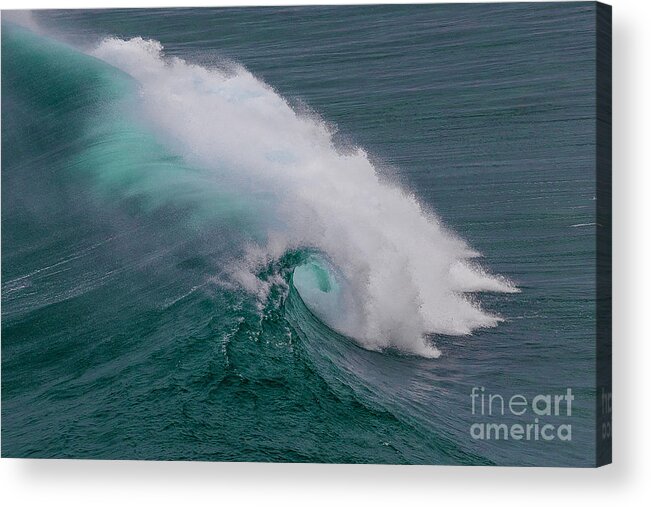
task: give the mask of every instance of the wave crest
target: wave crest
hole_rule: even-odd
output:
[[[193,163],[214,174],[216,184],[230,185],[254,199],[263,195],[269,206],[265,237],[252,243],[245,258],[230,270],[246,289],[264,294],[265,283],[254,276],[259,269],[291,249],[307,248],[321,252],[328,265],[335,266],[336,274],[326,266],[327,272],[338,278],[338,304],[324,303],[316,289],[304,300],[333,329],[357,340],[363,347],[374,350],[394,349],[427,357],[437,357],[440,353],[426,336],[434,334],[465,335],[478,328],[494,326],[502,319],[484,310],[466,294],[480,291],[517,292],[513,284],[501,277],[488,274],[471,260],[478,255],[462,240],[444,228],[436,215],[424,209],[413,194],[382,180],[362,148],[344,154],[334,147],[331,128],[315,116],[297,112],[279,94],[240,65],[210,69],[175,58],[164,57],[162,45],[152,40],[108,38],[91,53],[131,75],[140,83],[142,113],[169,145]]]

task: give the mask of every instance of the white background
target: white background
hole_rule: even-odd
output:
[[[614,156],[613,161],[614,275],[613,330],[614,360],[614,464],[600,469],[465,468],[461,467],[259,464],[152,462],[114,462],[59,460],[0,460],[0,494],[3,505],[167,505],[224,504],[249,505],[397,505],[488,506],[651,505],[651,375],[651,334],[648,323],[651,319],[649,270],[651,250],[648,240],[651,196],[649,190],[651,167],[649,151],[651,144],[650,112],[651,12],[649,0],[612,0],[613,10],[613,121]],[[218,0],[127,1],[65,0],[57,2],[0,0],[1,8],[177,6],[182,5],[222,5]],[[248,4],[275,4],[262,1]],[[223,5],[243,4],[231,1]],[[305,2],[274,2],[284,4]]]

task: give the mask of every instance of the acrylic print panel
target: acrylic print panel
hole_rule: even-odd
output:
[[[610,8],[590,3],[457,4],[384,6],[6,11],[2,13],[2,449],[3,457],[483,465],[592,466],[609,462]]]

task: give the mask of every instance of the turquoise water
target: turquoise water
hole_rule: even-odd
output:
[[[550,4],[71,11],[41,11],[24,28],[2,18],[2,455],[18,457],[454,464],[587,465],[594,464],[595,256],[595,6],[589,3]],[[492,441],[471,439],[471,389],[476,386],[505,396],[573,392],[571,441]]]

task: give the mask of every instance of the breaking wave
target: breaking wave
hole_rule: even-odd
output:
[[[435,214],[423,208],[415,196],[396,185],[383,180],[363,149],[340,150],[333,141],[333,128],[311,112],[298,111],[268,85],[241,66],[230,63],[214,68],[206,68],[175,57],[166,57],[160,42],[138,38],[127,40],[105,38],[90,54],[124,71],[138,81],[140,114],[175,153],[214,176],[215,184],[264,203],[265,229],[263,235],[248,244],[245,257],[232,265],[229,272],[243,287],[264,297],[270,283],[255,276],[258,271],[290,250],[306,249],[319,252],[294,271],[295,286],[310,309],[333,329],[355,339],[361,346],[373,350],[391,349],[434,358],[440,354],[429,336],[438,334],[465,335],[478,328],[495,326],[502,319],[485,311],[467,294],[480,291],[517,292],[513,284],[501,277],[489,274],[475,262],[479,254],[443,226]]]

